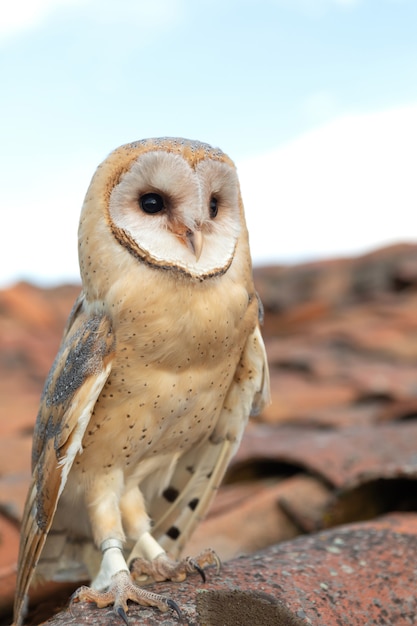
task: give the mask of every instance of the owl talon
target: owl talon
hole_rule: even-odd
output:
[[[71,606],[74,602],[78,601],[78,589],[76,589],[71,595],[69,599],[69,605]]]
[[[182,614],[180,609],[178,605],[173,600],[168,598],[166,602],[169,608],[170,608],[176,612],[180,621],[182,620]]]
[[[194,569],[199,572],[203,579],[203,582],[206,582],[206,577],[205,573],[204,568],[214,565],[216,566],[216,574],[219,574],[221,567],[221,560],[213,549],[207,548],[196,557],[189,560]]]
[[[191,559],[190,563],[198,573],[201,576],[203,583],[206,583],[206,576],[203,568],[199,566],[199,565],[196,561],[192,560]]]
[[[126,625],[127,626],[129,626],[129,624],[126,612],[123,607],[119,606],[120,607],[115,608],[115,612],[119,615]]]

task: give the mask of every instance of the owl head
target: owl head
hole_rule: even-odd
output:
[[[119,263],[121,272],[125,262],[140,264],[156,269],[175,273],[200,282],[223,274],[228,271],[234,259],[239,238],[247,235],[237,174],[233,162],[220,150],[201,142],[178,138],[160,138],[143,140],[124,145],[112,152],[98,168],[88,189],[81,216],[79,234],[79,257],[83,283],[91,283],[95,274],[106,275],[106,266],[110,258],[112,269]]]

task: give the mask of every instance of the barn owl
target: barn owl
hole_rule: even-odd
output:
[[[22,523],[14,619],[17,626],[23,624],[30,587],[38,580],[91,580],[91,586],[78,589],[72,601],[92,601],[99,607],[111,605],[126,624],[127,601],[179,612],[176,601],[146,590],[140,583],[142,579],[180,581],[193,571],[204,577],[204,568],[219,561],[209,548],[193,558],[179,558],[185,543],[207,510],[229,462],[238,447],[248,417],[260,411],[270,395],[265,349],[259,330],[259,305],[253,282],[248,238],[236,169],[227,154],[204,143],[176,138],[139,140],[114,150],[96,171],[86,195],[79,224],[79,260],[83,289],[71,312],[58,353],[45,384],[34,433],[31,480]]]

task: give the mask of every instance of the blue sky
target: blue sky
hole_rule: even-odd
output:
[[[389,241],[417,239],[415,174],[417,162],[417,2],[411,0],[71,0],[15,0],[3,12],[0,28],[0,78],[2,86],[0,140],[1,182],[0,207],[5,218],[0,234],[0,286],[23,277],[45,283],[77,279],[76,232],[81,203],[94,169],[112,148],[143,137],[170,135],[197,138],[219,146],[233,158],[239,167],[255,262],[284,262],[361,251]]]

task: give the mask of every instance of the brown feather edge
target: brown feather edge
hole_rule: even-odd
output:
[[[62,474],[65,482],[75,457],[75,451],[70,460],[70,467],[64,460],[72,439],[71,435],[76,434],[80,441],[88,424],[87,419],[82,433],[76,429],[66,431],[60,446],[56,446],[56,440],[45,430],[43,434],[47,437],[44,442],[43,453],[38,458],[33,468],[32,487],[29,492],[23,516],[21,532],[21,542],[19,551],[18,568],[14,608],[14,623],[18,626],[22,624],[26,607],[28,593],[35,571],[38,562],[54,517],[58,502],[64,486]],[[101,344],[102,369],[97,372],[97,361],[98,351],[93,352],[93,361],[95,365],[87,378],[64,405],[69,405],[74,407],[73,411],[63,408],[61,423],[71,422],[72,413],[76,411],[80,414],[80,407],[74,400],[81,389],[86,392],[85,386],[87,381],[92,388],[99,378],[103,379],[91,403],[90,416],[94,406],[95,402],[110,373],[115,340],[111,332],[111,321],[104,316],[101,320],[102,329],[101,336],[105,340]],[[49,474],[47,480],[54,479],[52,484],[48,485],[48,491],[53,491],[51,505],[46,515],[43,505],[39,507],[38,492],[38,486],[45,483],[42,470],[45,466],[54,467],[56,471]],[[81,310],[82,296],[77,299],[67,325],[67,331],[73,328],[77,331],[76,319]],[[40,412],[47,409],[48,399],[47,391],[57,369],[57,359],[47,380],[42,400]],[[65,336],[57,358],[65,353],[66,341],[69,336]],[[97,343],[100,338],[100,334],[96,333],[95,338]],[[88,323],[83,325],[88,329]],[[65,364],[61,361],[61,368]],[[62,434],[62,430],[57,434]]]

